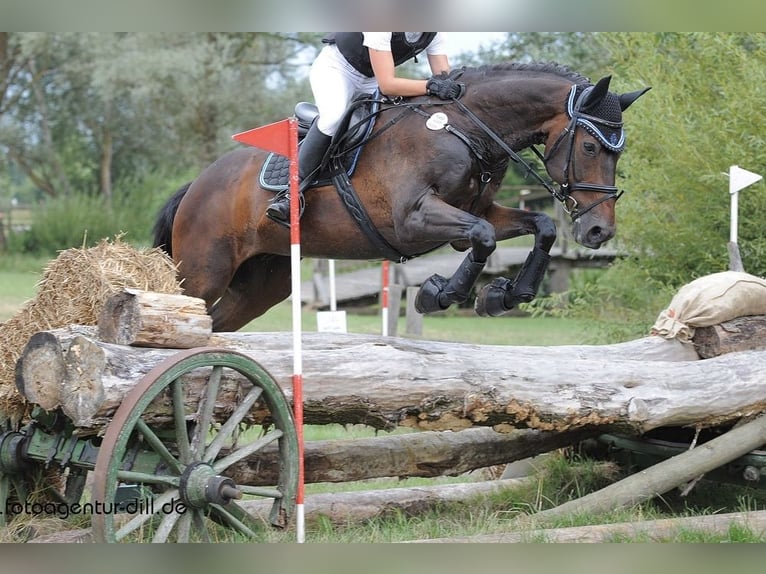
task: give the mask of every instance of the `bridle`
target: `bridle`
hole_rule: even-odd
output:
[[[573,171],[574,159],[575,137],[577,128],[581,127],[599,140],[606,148],[615,153],[623,151],[625,144],[625,137],[623,129],[623,122],[614,122],[583,113],[581,109],[582,104],[587,98],[593,86],[586,87],[580,95],[576,97],[577,85],[573,85],[567,100],[567,112],[570,118],[568,125],[564,128],[546,155],[540,154],[538,149],[533,145],[532,149],[545,165],[556,152],[563,141],[567,140],[569,145],[563,171],[563,182],[560,186],[560,190],[555,190],[551,193],[562,203],[566,212],[570,214],[573,221],[586,213],[600,204],[610,199],[618,200],[624,192],[613,186],[609,186],[584,182],[570,182],[570,171]],[[571,193],[578,190],[583,191],[603,193],[603,196],[583,209],[578,209],[578,203]],[[607,138],[598,125],[618,130],[620,134],[619,139],[613,134],[612,138]]]
[[[573,222],[602,203],[611,199],[618,200],[624,193],[616,187],[584,182],[570,181],[570,175],[573,171],[574,159],[575,137],[578,126],[597,138],[610,152],[619,153],[624,149],[625,139],[622,122],[614,122],[583,113],[580,108],[594,86],[589,86],[582,91],[578,98],[576,94],[578,85],[574,84],[571,89],[567,102],[567,114],[571,118],[545,156],[534,145],[529,147],[546,167],[549,160],[564,142],[568,143],[567,157],[563,171],[562,183],[557,190],[555,184],[542,178],[533,167],[507,145],[501,138],[458,99],[450,100],[506,152],[512,160],[525,168],[525,175],[532,175],[556,199],[561,203],[565,212],[569,214]],[[604,195],[581,210],[578,203],[571,193],[577,191],[598,192]],[[598,125],[618,130],[620,134],[619,139],[614,136],[607,138]]]

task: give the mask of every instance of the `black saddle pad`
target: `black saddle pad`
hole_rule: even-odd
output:
[[[372,131],[377,113],[380,107],[380,100],[376,97],[366,94],[355,99],[341,124],[341,128],[334,138],[330,146],[330,154],[340,158],[341,165],[346,166],[346,173],[349,179],[355,170],[364,142]],[[259,184],[262,188],[276,192],[285,191],[289,186],[289,158],[272,152],[267,158],[262,167],[259,177]],[[316,180],[311,183],[310,187],[329,185],[331,181],[331,174],[325,165],[318,175]]]
[[[289,158],[279,154],[271,153],[267,158],[261,170],[259,178],[259,183],[261,187],[267,190],[278,192],[286,190],[289,186],[289,171],[290,163]],[[348,166],[345,171],[350,178],[355,169],[359,155],[363,147],[359,147],[351,152],[348,159],[344,158],[342,164]],[[310,187],[329,185],[331,182],[330,174],[324,168],[316,180],[312,182]]]

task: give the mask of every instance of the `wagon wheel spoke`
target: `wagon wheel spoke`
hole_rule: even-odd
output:
[[[182,463],[189,464],[192,460],[191,453],[191,449],[186,422],[185,409],[185,398],[183,386],[180,377],[173,381],[172,386],[173,405],[175,428],[176,442],[179,453],[179,458]]]
[[[211,539],[205,523],[205,516],[203,510],[194,508],[192,512],[191,517],[191,523],[196,529],[202,537],[202,543],[210,543]]]
[[[195,428],[191,446],[192,454],[196,459],[200,459],[205,446],[206,436],[211,422],[220,385],[222,370],[222,366],[214,366],[208,381],[204,398],[200,402],[197,423]]]
[[[237,449],[226,456],[218,460],[212,465],[216,472],[221,473],[232,465],[260,450],[267,445],[283,436],[283,432],[279,429],[274,429],[262,437],[244,446]]]
[[[151,484],[164,485],[178,488],[180,481],[180,477],[168,476],[121,470],[117,474],[117,478],[122,481],[128,483]]]
[[[250,514],[234,502],[230,502],[226,507],[216,504],[211,505],[212,511],[222,520],[230,526],[242,534],[251,538],[255,538],[256,534],[245,522],[250,522],[255,527],[256,525]]]
[[[151,520],[162,511],[163,505],[179,498],[179,491],[175,488],[164,493],[155,499],[151,505],[147,506],[147,511],[138,513],[130,520],[117,530],[114,535],[116,540],[121,540]]]
[[[224,445],[226,439],[230,437],[237,427],[242,421],[263,392],[261,388],[254,386],[232,413],[227,421],[220,428],[216,436],[205,451],[203,459],[207,462],[212,462],[216,457]]]
[[[176,538],[177,542],[182,543],[188,543],[190,540],[190,536],[192,520],[192,513],[188,511],[182,514],[181,514],[177,524],[177,534]]]
[[[136,420],[136,429],[143,435],[145,439],[160,456],[180,475],[183,471],[183,466],[177,458],[173,456],[163,442],[145,422],[140,418]]]
[[[153,543],[165,543],[173,529],[183,515],[177,512],[173,512],[165,515],[160,522],[156,530],[152,539]]]

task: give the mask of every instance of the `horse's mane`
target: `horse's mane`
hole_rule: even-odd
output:
[[[535,62],[529,63],[507,62],[505,63],[493,64],[476,67],[468,67],[463,70],[466,75],[465,79],[467,80],[473,76],[489,78],[498,74],[504,74],[510,72],[516,72],[540,74],[549,74],[557,76],[570,81],[575,84],[590,84],[590,79],[564,65],[554,62]]]

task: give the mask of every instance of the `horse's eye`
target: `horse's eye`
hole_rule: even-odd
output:
[[[597,147],[595,143],[591,142],[584,142],[583,145],[584,150],[586,154],[591,155],[595,155]]]

